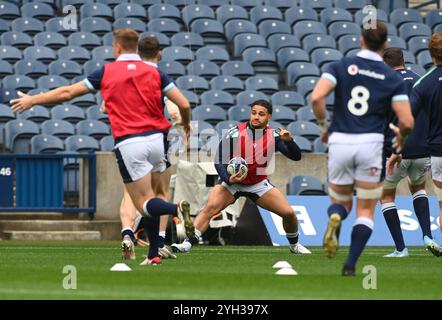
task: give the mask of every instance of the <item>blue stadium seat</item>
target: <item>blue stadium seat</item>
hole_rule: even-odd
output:
[[[207,121],[213,125],[221,121],[227,120],[226,119],[226,111],[222,108],[218,106],[214,105],[202,105],[197,107],[192,110],[192,119],[195,120]]]
[[[227,109],[235,104],[235,102],[233,96],[227,92],[219,90],[210,90],[203,93],[200,98],[201,98],[201,104],[204,105],[209,105],[211,104],[219,106],[225,109]]]
[[[77,46],[67,46],[69,47],[62,48],[58,50],[57,55],[58,53],[58,58],[62,60],[71,60],[79,63],[82,64],[85,62],[90,60],[90,54],[88,50],[84,48]]]
[[[113,137],[110,135],[108,136],[106,136],[100,139],[100,151],[105,152],[112,152],[114,148],[114,144],[115,144]]]
[[[411,52],[407,50],[403,50],[404,59],[406,64],[415,64],[416,62],[416,58]]]
[[[39,46],[32,46],[34,47],[30,47],[26,48],[23,52],[23,55],[25,60],[35,61],[39,61],[43,63],[48,64],[53,61],[57,59],[55,52],[51,49],[47,47]]]
[[[352,16],[349,12],[344,9],[340,8],[325,8],[320,14],[321,21],[324,25],[328,27],[331,23],[338,21],[343,21],[352,22],[353,20]]]
[[[261,0],[231,0],[231,4],[233,5],[237,5],[245,8],[245,9],[250,11],[253,7],[259,6],[262,5],[263,1]]]
[[[92,105],[96,105],[97,103],[95,95],[91,93],[85,95],[79,96],[71,100],[70,101],[71,104],[79,107],[83,107],[84,108],[89,107]],[[79,79],[73,79],[72,83],[75,83],[83,80],[85,78],[83,77],[79,77]]]
[[[255,24],[258,25],[263,21],[268,20],[283,20],[283,16],[280,10],[272,6],[257,6],[253,8],[252,8],[250,12],[250,21]]]
[[[314,34],[315,35],[310,35],[305,37],[303,40],[303,46],[304,50],[311,54],[312,51],[318,48],[329,48],[336,49],[336,42],[334,37],[328,35]]]
[[[48,4],[44,3],[41,3],[35,2],[33,3],[29,3],[22,5],[21,9],[21,13],[22,17],[28,17],[35,18],[42,21],[45,21],[53,17],[54,17],[54,11],[53,7]]]
[[[146,9],[150,8],[149,7],[158,3],[158,0],[131,0],[131,2],[136,3],[141,5]]]
[[[147,21],[147,16],[146,11],[143,6],[140,5],[135,3],[121,3],[114,7],[114,16],[115,20],[122,18],[136,18],[145,21]]]
[[[326,100],[326,104],[327,108],[328,108],[335,105],[335,100],[334,91],[333,91],[324,99]],[[306,102],[307,100],[310,104],[311,102],[311,91],[306,97]],[[330,116],[330,111],[328,111],[327,116]]]
[[[10,22],[2,19],[0,17],[0,31],[1,33],[10,31]]]
[[[98,120],[92,120],[88,119],[86,120],[82,120],[77,123],[75,127],[76,127],[76,131],[78,135],[84,135],[92,137],[96,139],[101,139],[101,138],[110,134],[110,129],[108,125]]]
[[[102,42],[104,46],[112,46],[113,44],[113,38],[114,40],[113,32],[109,32],[101,36]],[[145,32],[140,35],[140,39],[142,38],[142,34],[143,35],[147,32]],[[168,39],[168,38],[166,35],[165,37]],[[170,41],[169,42],[170,44]]]
[[[218,137],[221,139],[230,129],[238,125],[239,123],[238,121],[232,120],[227,120],[219,122],[218,122],[215,127],[216,132],[218,133]]]
[[[247,105],[243,106],[234,106],[228,109],[227,113],[228,115],[228,119],[231,121],[236,121],[241,122],[248,121],[250,118],[250,107]]]
[[[296,111],[297,119],[299,121],[305,121],[316,122],[316,118],[314,114],[311,106],[303,106]]]
[[[391,23],[386,23],[388,34],[389,35],[397,36],[398,35],[397,28]]]
[[[93,72],[103,67],[106,62],[101,60],[92,60],[87,62],[83,65],[84,73],[85,77],[92,73]]]
[[[361,49],[359,48],[355,48],[353,49],[352,49],[346,52],[345,56],[348,57],[356,56],[357,54]],[[324,65],[321,69],[325,66],[328,64],[324,64]]]
[[[434,9],[432,10],[426,14],[425,19],[426,24],[432,29],[438,25],[442,24],[442,9]]]
[[[66,38],[62,35],[54,32],[40,32],[34,36],[34,42],[35,46],[44,47],[48,47],[54,50],[60,49],[61,47],[65,47],[67,44]]]
[[[115,60],[115,58],[113,54],[113,48],[110,46],[99,46],[92,50],[92,59],[97,60],[103,60],[107,62],[110,62]]]
[[[416,9],[404,8],[400,8],[393,10],[390,14],[390,22],[395,26],[398,28],[404,23],[410,22],[421,23],[423,22],[422,16],[420,14]]]
[[[293,109],[296,109],[305,104],[305,101],[303,96],[297,92],[293,91],[281,91],[274,93],[271,97],[271,101],[273,105],[278,105],[287,106]]]
[[[316,21],[311,21],[305,20],[307,21],[300,21],[295,24],[293,28],[294,32],[294,35],[298,37],[301,41],[306,36],[310,34],[327,34],[325,26],[321,23]]]
[[[261,47],[266,47],[267,45],[266,39],[261,35],[253,33],[241,33],[234,37],[233,41],[234,55],[238,57],[241,56],[243,51],[248,48],[254,48],[258,47],[263,48]]]
[[[359,41],[359,36],[353,35],[343,35],[338,41],[338,46],[340,51],[345,55],[349,51],[353,49],[358,49],[360,48]]]
[[[428,50],[428,47],[429,41],[428,37],[412,37],[408,42],[408,47],[409,51],[415,55],[417,55],[420,51],[427,50]]]
[[[96,47],[101,46],[101,39],[95,34],[88,32],[75,32],[68,37],[68,40],[69,46],[78,46],[83,47],[89,50],[91,50]]]
[[[226,39],[223,26],[221,23],[216,20],[210,19],[197,19],[191,23],[190,28],[191,31],[198,33],[204,38],[205,44],[210,45],[225,45]]]
[[[110,22],[103,18],[97,17],[89,17],[81,20],[80,24],[80,30],[84,32],[90,32],[95,34],[99,36],[103,36],[107,33],[112,31],[112,25]]]
[[[160,60],[158,63],[158,68],[170,76],[175,79],[175,78],[186,75],[186,69],[180,62],[174,61],[164,61]]]
[[[242,81],[238,78],[233,76],[229,76],[223,75],[222,76],[218,76],[214,78],[210,81],[210,86],[212,90],[222,90],[227,92],[231,94],[236,94],[243,90],[244,89],[244,85]]]
[[[166,48],[162,50],[162,60],[167,61],[177,61],[183,64],[184,65],[186,65],[191,62],[194,58],[193,52],[189,49],[184,47],[178,47],[172,46]]]
[[[357,24],[350,22],[333,22],[329,27],[329,34],[336,39],[338,39],[343,36],[348,34],[355,35],[360,35],[361,33],[361,28]]]
[[[258,33],[256,25],[251,22],[247,20],[233,19],[234,20],[229,20],[225,25],[225,35],[228,40],[228,41],[232,41],[235,36],[242,33]]]
[[[4,77],[2,81],[2,87],[6,89],[20,90],[21,91],[27,92],[27,91],[35,88],[35,82],[32,78],[22,75],[10,75],[5,77]]]
[[[306,62],[295,62],[288,65],[287,70],[287,82],[286,82],[288,86],[292,86],[301,78],[307,76],[320,76],[320,72],[318,67],[314,64]]]
[[[0,19],[13,20],[17,18],[20,18],[20,11],[17,5],[17,4],[10,2],[5,1],[1,1],[0,4]]]
[[[291,30],[290,25],[283,21],[277,20],[266,20],[262,22],[261,22],[258,27],[259,33],[260,34],[266,38],[266,39],[272,35],[277,34],[284,34],[291,35],[292,31]]]
[[[320,134],[320,130],[318,126],[312,122],[308,121],[296,121],[294,122],[293,122],[287,126],[287,130],[291,132],[293,136],[294,135],[298,135],[306,138],[311,141],[312,141],[317,138]]]
[[[0,77],[2,77],[13,74],[14,72],[13,68],[12,68],[11,64],[6,61],[0,60]]]
[[[401,38],[402,38],[406,41],[410,40],[412,37],[421,36],[430,37],[432,33],[430,27],[422,23],[403,23],[399,29],[399,33]]]
[[[140,19],[136,18],[121,18],[116,20],[115,20],[113,24],[112,25],[114,30],[120,29],[127,28],[133,29],[139,33],[145,32],[146,30],[146,25],[144,21]]]
[[[63,141],[56,137],[51,135],[40,134],[32,137],[30,141],[31,154],[53,154],[64,150],[64,145]]]
[[[278,52],[281,48],[290,47],[301,47],[300,41],[299,40],[296,36],[292,35],[284,34],[275,34],[273,35],[272,35],[267,38],[268,46],[271,49],[277,54]]]
[[[296,120],[296,115],[294,111],[290,108],[285,106],[281,106],[275,105],[273,107],[272,120],[276,121],[284,125],[286,125]]]
[[[207,5],[193,4],[189,4],[184,7],[181,12],[182,14],[182,21],[183,21],[185,25],[189,26],[192,22],[198,19],[215,19],[215,14],[213,10],[208,6]]]
[[[236,104],[239,105],[249,105],[256,101],[257,100],[268,100],[268,99],[267,95],[261,92],[257,91],[246,90],[241,92],[236,96]]]
[[[268,6],[276,7],[277,8],[283,12],[292,7],[294,4],[293,0],[264,0],[264,4]]]
[[[360,10],[364,8],[368,3],[367,4],[367,0],[334,0],[334,4],[336,8],[341,8],[349,11],[353,13],[354,13],[358,10]]]
[[[0,47],[0,59],[6,61],[10,63],[14,63],[22,59],[22,54],[20,50],[14,47],[10,46],[3,45],[1,46]]]
[[[246,90],[255,91],[259,91],[264,93],[268,95],[270,95],[278,91],[279,90],[278,85],[278,84],[273,78],[262,76],[252,76],[254,77],[249,77],[245,82],[245,86]]]
[[[440,25],[436,25],[434,28],[433,32],[435,33],[442,32],[442,24],[438,24]]]
[[[44,134],[48,135],[55,136],[61,139],[66,139],[66,138],[75,134],[75,129],[73,125],[69,122],[64,120],[56,119],[51,119],[53,120],[48,120],[44,121],[41,125],[41,133]]]
[[[293,62],[308,62],[310,61],[310,57],[308,53],[302,49],[301,48],[291,47],[287,47],[279,50],[277,54],[278,66],[279,64],[280,69],[286,69],[289,64]]]
[[[7,122],[15,119],[15,114],[8,105],[4,104],[0,104],[0,150],[3,149],[4,139],[3,134],[4,136],[4,127]],[[5,103],[7,103],[6,100]]]
[[[311,53],[311,59],[312,63],[317,65],[320,68],[323,64],[341,59],[343,56],[341,52],[337,50],[333,49],[324,48],[320,48],[315,50]]]
[[[204,46],[204,40],[199,34],[192,32],[181,32],[176,34],[170,39],[172,47],[173,46],[179,46],[186,47],[192,50],[196,50]]]
[[[45,30],[48,32],[53,32],[58,33],[66,37],[75,32],[79,30],[72,28],[66,28],[66,22],[64,17],[55,17],[46,21],[45,26]]]
[[[200,139],[205,140],[207,140],[209,137],[216,136],[216,132],[213,126],[209,123],[205,121],[194,120],[196,121],[191,121],[191,125],[194,131],[193,131],[191,135],[198,135]]]
[[[65,104],[67,105],[58,105],[54,107],[51,109],[51,113],[52,119],[57,120],[64,120],[74,124],[78,123],[80,121],[85,119],[85,115],[83,110],[81,108],[74,105],[69,105]]]
[[[156,3],[148,8],[148,15],[149,21],[154,19],[165,18],[172,19],[177,21],[181,21],[181,17],[180,10],[174,6],[173,6],[169,4],[161,3]]]
[[[62,86],[66,86],[70,84],[68,80],[65,78],[61,76],[55,75],[48,75],[40,77],[37,81],[37,84],[38,88],[51,90]]]
[[[403,38],[395,36],[388,36],[387,40],[388,46],[388,47],[399,48],[406,50],[407,48],[406,42],[405,42]]]
[[[248,63],[252,65],[255,69],[256,72],[256,67],[263,66],[276,66],[276,58],[274,53],[271,49],[265,48],[250,48],[243,51],[243,60]]]
[[[100,150],[100,147],[96,139],[93,138],[88,136],[82,135],[74,135],[67,138],[66,137],[65,143],[65,147],[66,151],[74,151],[82,153],[92,153]]]
[[[204,78],[207,80],[209,80],[214,77],[220,75],[220,71],[218,66],[213,62],[205,60],[195,60],[187,65],[187,74],[190,75],[196,75]]]
[[[16,18],[11,24],[11,30],[15,32],[22,32],[27,34],[31,36],[33,36],[38,33],[44,31],[44,26],[42,22],[36,19],[32,18]]]
[[[216,15],[217,19],[220,23],[224,25],[230,20],[237,19],[248,20],[248,14],[246,10],[242,7],[241,6],[225,4],[221,6],[216,9]]]
[[[41,123],[45,121],[50,119],[50,114],[47,108],[39,105],[34,105],[34,106],[27,110],[17,115],[17,119],[30,120],[36,123]]]
[[[122,2],[118,0],[97,0],[95,1],[99,3],[106,4],[108,6],[113,9]]]
[[[27,34],[22,32],[6,32],[1,35],[0,39],[0,43],[5,46],[11,46],[15,47],[19,49],[23,49],[29,46],[33,46],[33,41],[31,37]]]
[[[268,123],[268,126],[274,129],[276,129],[280,128],[285,129],[285,126],[281,123],[277,121],[270,120]]]
[[[163,0],[164,3],[173,5],[174,6],[181,10],[187,5],[194,4],[195,2],[195,0]]]
[[[419,75],[419,76],[423,76],[426,72],[425,68],[422,67],[422,66],[415,64],[407,64],[406,67],[407,70],[410,70],[415,73]]]
[[[109,119],[107,114],[100,111],[100,106],[98,105],[93,105],[89,107],[88,107],[86,111],[86,118],[89,120],[95,120],[100,121],[104,123],[109,124]]]
[[[319,179],[313,176],[306,176],[298,175],[300,176],[295,176],[290,179],[287,188],[287,194],[290,195],[328,195],[323,191],[323,186]]]
[[[242,80],[246,80],[247,78],[255,75],[255,73],[252,66],[249,64],[243,61],[228,61],[223,64],[221,68],[221,73],[224,75],[229,75],[237,77],[241,79]]]
[[[176,33],[179,33],[181,30],[180,25],[174,20],[166,18],[160,18],[156,19],[150,20],[147,26],[147,30],[165,34],[166,35],[170,38],[172,36]]]
[[[427,69],[433,66],[433,64],[431,56],[429,50],[424,50],[426,51],[421,51],[417,56],[417,60],[418,64],[426,69]]]
[[[318,153],[327,153],[328,151],[328,146],[323,143],[322,142],[320,138],[316,138],[313,142],[313,152]]]
[[[358,10],[355,14],[354,16],[354,20],[356,24],[361,25],[365,22],[369,22],[374,20],[375,16],[377,21],[389,22],[387,13],[383,10],[377,7],[376,11],[371,10],[373,9],[368,9],[364,11],[363,9]]]
[[[208,46],[206,45],[196,51],[196,59],[201,60],[206,60],[211,61],[215,63],[219,66],[220,66],[227,61],[231,60],[227,51],[223,48],[222,48],[215,46]]]
[[[146,31],[140,35],[140,39],[142,39],[147,36],[152,36],[156,37],[159,42],[160,46],[161,49],[166,48],[164,47],[170,46],[170,39],[164,34],[151,31]],[[112,46],[112,42],[109,43],[111,44],[104,44],[103,42],[103,45],[108,45]]]
[[[48,66],[49,72],[52,75],[57,75],[70,79],[83,74],[83,70],[79,64],[73,61],[65,60],[58,60],[53,62]]]
[[[194,107],[197,105],[199,105],[199,94],[198,96],[195,92],[188,90],[187,90],[180,88],[180,89],[183,94],[188,100],[191,106]]]
[[[71,5],[77,8],[79,8],[83,5],[86,4],[91,3],[94,1],[92,0],[62,0],[61,2],[63,6]]]
[[[2,97],[2,102],[6,103],[13,99],[18,98],[17,91],[13,89],[1,89],[0,87],[0,97]]]
[[[39,134],[39,128],[37,124],[29,120],[25,120],[15,119],[17,120],[12,120],[6,123],[4,129],[4,145],[5,149],[17,154],[24,153],[29,153],[29,149],[30,139],[35,135]]]
[[[90,18],[88,17],[102,18],[110,21],[113,20],[113,13],[112,9],[108,6],[104,4],[100,3],[89,3],[91,4],[86,4],[82,5],[80,9],[80,13],[81,19]]]
[[[307,138],[301,136],[293,135],[293,138],[295,142],[298,146],[302,152],[308,152],[308,153],[313,151],[312,144]]]
[[[297,81],[296,85],[297,89],[298,92],[305,97],[313,90],[316,84],[319,77],[310,76],[308,77],[303,77]]]
[[[212,9],[216,9],[220,6],[224,4],[224,1],[220,0],[196,0],[196,4],[205,5],[206,5],[212,8]]]
[[[299,6],[302,7],[310,7],[314,9],[319,12],[327,8],[332,7],[332,2],[328,0],[300,0],[299,2]]]
[[[192,75],[188,75],[186,76],[182,76],[177,79],[176,82],[179,88],[186,90],[194,91],[195,93],[200,94],[204,91],[209,89],[209,85],[207,81],[203,78],[198,76]]]
[[[298,7],[294,6],[286,11],[285,14],[285,21],[293,27],[297,22],[304,21],[318,21],[318,16],[315,10],[309,7]]]

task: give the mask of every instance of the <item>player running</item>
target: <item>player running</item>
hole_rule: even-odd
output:
[[[155,196],[151,181],[151,173],[164,171],[166,166],[164,159],[164,134],[171,125],[164,116],[162,100],[163,94],[179,106],[182,119],[182,124],[186,133],[190,132],[190,106],[188,101],[167,75],[163,73],[156,68],[143,62],[137,53],[139,36],[137,32],[131,29],[119,29],[114,32],[113,50],[116,61],[108,64],[88,76],[85,80],[33,96],[24,95],[20,98],[11,101],[13,111],[22,112],[30,108],[34,105],[63,103],[76,97],[100,90],[107,110],[115,142],[114,152],[117,159],[119,170],[126,188],[137,210],[149,218],[148,232],[150,245],[147,264],[157,264],[162,262],[158,255],[158,228],[160,215],[171,215],[177,216],[179,211],[190,211],[189,203],[185,201],[178,204],[169,203]],[[126,243],[123,241],[122,246],[129,254],[133,247],[124,247]]]
[[[426,247],[433,255],[438,256],[442,255],[442,250],[438,244],[432,239],[429,207],[428,198],[425,189],[425,184],[426,174],[430,168],[429,148],[427,143],[428,129],[428,121],[423,111],[415,118],[415,126],[412,132],[409,136],[405,144],[401,155],[393,154],[391,142],[394,137],[394,133],[388,127],[388,123],[392,123],[397,124],[397,119],[392,111],[385,130],[386,138],[384,144],[385,158],[399,157],[399,164],[387,173],[383,186],[383,191],[381,199],[381,208],[388,227],[395,243],[396,249],[394,252],[386,255],[383,257],[407,257],[409,254],[405,245],[395,201],[396,188],[398,184],[403,178],[408,177],[408,185],[413,198],[413,203],[414,209],[423,233],[423,240]],[[383,54],[384,62],[395,70],[402,78],[406,86],[409,97],[412,89],[419,76],[411,71],[406,70],[403,54],[401,48],[387,48]]]
[[[232,204],[241,196],[247,197],[258,205],[282,217],[287,239],[290,245],[290,251],[294,253],[308,254],[312,253],[298,242],[298,221],[293,209],[289,204],[285,196],[268,181],[266,169],[275,151],[279,151],[292,160],[297,161],[301,160],[301,151],[293,139],[290,132],[284,129],[274,129],[268,126],[272,113],[272,105],[268,101],[258,100],[251,104],[250,120],[230,129],[220,142],[218,151],[215,160],[215,167],[221,179],[221,184],[216,185],[210,192],[206,206],[199,212],[194,221],[195,233],[180,244],[173,244],[172,249],[177,252],[189,252],[193,245],[197,244],[208,227],[211,219],[228,206]],[[227,171],[227,165],[230,159],[238,156],[242,157],[248,165],[248,172],[229,175]]]
[[[396,139],[394,147],[401,148],[404,140],[413,127],[414,123],[405,86],[401,77],[393,70],[384,64],[380,55],[387,45],[387,26],[378,20],[374,29],[363,29],[360,40],[361,50],[355,57],[345,57],[328,65],[317,84],[311,96],[313,111],[321,128],[321,140],[329,145],[328,169],[329,193],[332,203],[328,209],[329,220],[324,239],[324,246],[329,257],[334,257],[338,248],[338,240],[341,223],[347,216],[352,207],[353,193],[355,188],[357,199],[357,217],[353,227],[349,255],[342,269],[342,276],[355,275],[355,266],[373,230],[373,217],[376,204],[382,193],[382,187],[384,124],[391,108],[398,118],[398,125],[395,129]],[[326,118],[326,109],[325,98],[335,90],[335,105],[333,119],[329,128]]]

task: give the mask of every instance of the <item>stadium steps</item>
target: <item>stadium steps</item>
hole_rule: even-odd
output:
[[[57,212],[40,212],[36,213],[28,212],[0,212],[0,221],[7,220],[64,220],[70,220],[75,219],[79,217],[77,213],[73,213],[65,214]]]
[[[51,240],[101,240],[101,233],[98,231],[14,231],[4,230],[3,235],[4,239],[9,240],[26,240],[30,241]]]

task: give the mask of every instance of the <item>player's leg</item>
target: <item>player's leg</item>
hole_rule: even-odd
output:
[[[120,218],[122,225],[122,232],[121,230],[122,238],[122,255],[123,259],[128,260],[136,260],[134,245],[135,241],[136,241],[134,233],[134,224],[136,217],[136,209],[131,199],[129,194],[124,186],[124,193],[123,198],[121,202],[120,209]]]
[[[274,213],[281,217],[283,221],[283,227],[290,247],[290,251],[294,253],[309,254],[311,252],[300,244],[299,243],[298,221],[293,209],[288,202],[285,196],[278,189],[273,187],[266,192],[255,201],[257,205]]]
[[[194,220],[193,224],[195,228],[195,233],[193,237],[189,237],[181,244],[172,244],[172,250],[176,252],[189,252],[193,245],[196,245],[199,241],[204,233],[208,228],[211,219],[214,217],[231,204],[237,200],[232,193],[234,193],[234,186],[224,186],[224,184],[219,184],[214,186],[209,195],[207,204],[205,206],[198,214]]]
[[[439,203],[440,211],[439,218],[439,222],[441,225],[441,232],[442,230],[442,157],[431,157],[431,169],[432,177],[434,185],[434,191],[438,199]]]

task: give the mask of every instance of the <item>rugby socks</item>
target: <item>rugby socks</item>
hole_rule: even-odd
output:
[[[428,198],[425,190],[421,190],[413,194],[413,204],[416,216],[417,216],[421,229],[422,229],[423,237],[427,236],[432,240],[429,206]]]
[[[164,247],[165,243],[166,233],[166,231],[159,231],[159,242],[158,244],[160,248]]]
[[[401,230],[399,217],[398,215],[396,206],[394,202],[389,202],[381,205],[381,209],[385,219],[386,223],[394,241],[397,251],[402,251],[405,247],[403,235]]]
[[[348,213],[344,206],[339,204],[331,204],[328,209],[327,211],[329,218],[332,214],[337,213],[341,217],[341,221],[345,219],[348,215]]]
[[[195,237],[189,238],[191,239],[187,239],[184,241],[188,240],[186,241],[188,242],[193,246],[197,244],[198,244],[202,237],[202,235],[201,231],[195,228]]]
[[[297,232],[293,233],[286,233],[286,237],[291,247],[293,244],[293,246],[297,244],[299,239],[299,233]]]
[[[358,217],[353,225],[353,229],[351,235],[351,241],[349,255],[344,265],[344,269],[355,269],[356,263],[367,243],[372,233],[374,225],[373,220],[366,217]]]
[[[158,252],[159,244],[159,227],[160,219],[157,215],[157,217],[152,217],[146,220],[146,232],[149,240],[149,244],[148,259],[151,259],[159,256]]]
[[[131,241],[135,243],[135,236],[133,231],[132,228],[124,228],[121,232],[121,233],[123,240],[125,236],[129,236],[131,240]]]
[[[177,216],[177,205],[172,203],[167,202],[159,198],[152,198],[144,203],[143,207],[144,209],[144,213],[149,217],[158,217],[162,215],[168,215],[170,214],[174,216]]]

